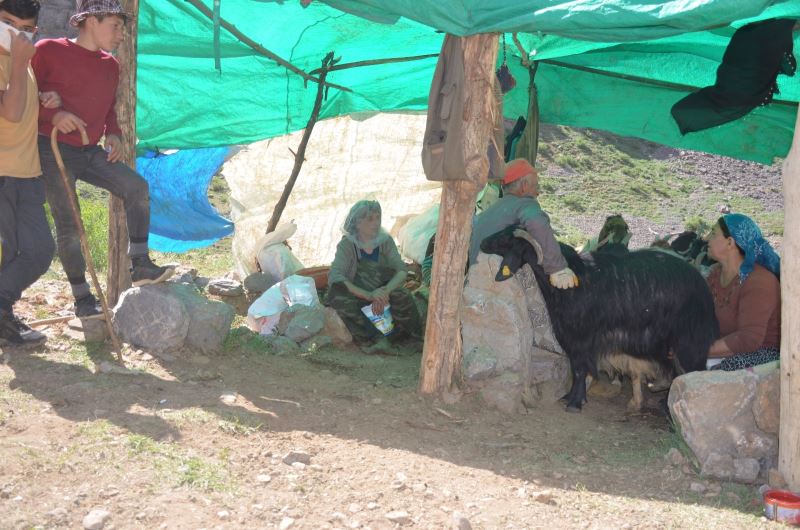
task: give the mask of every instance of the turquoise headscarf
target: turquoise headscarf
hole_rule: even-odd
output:
[[[723,219],[730,235],[744,253],[744,260],[739,270],[740,283],[743,283],[752,271],[756,262],[780,278],[780,258],[767,240],[765,240],[757,224],[748,216],[741,214],[725,214]]]

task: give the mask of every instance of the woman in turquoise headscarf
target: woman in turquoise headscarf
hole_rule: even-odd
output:
[[[745,368],[779,359],[781,321],[780,278],[780,258],[768,242],[764,239],[760,230],[753,220],[743,214],[728,214],[721,217],[713,228],[709,241],[709,256],[719,262],[711,270],[708,280],[720,326],[720,338],[712,344],[709,353],[709,366],[714,369],[731,370]]]

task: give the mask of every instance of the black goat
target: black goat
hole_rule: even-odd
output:
[[[481,245],[482,252],[504,256],[496,280],[502,281],[514,274],[524,263],[530,263],[547,306],[555,337],[569,357],[573,379],[571,389],[564,397],[568,411],[579,412],[586,400],[586,374],[596,377],[598,360],[621,353],[639,359],[657,362],[667,373],[676,374],[704,369],[709,348],[719,333],[712,297],[704,279],[694,267],[674,255],[656,250],[640,250],[623,253],[598,252],[582,259],[571,247],[562,244],[561,248],[569,266],[581,281],[577,288],[561,290],[550,285],[548,277],[538,263],[537,251],[527,240],[513,235],[514,227],[510,227],[485,239]]]
[[[715,262],[708,254],[708,243],[695,232],[691,231],[684,231],[675,238],[669,245],[671,249],[681,255],[687,261],[697,266],[711,267]]]

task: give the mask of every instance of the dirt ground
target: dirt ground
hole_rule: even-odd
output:
[[[484,406],[477,395],[466,392],[458,403],[447,405],[416,393],[421,352],[407,352],[401,356],[366,356],[354,349],[313,351],[296,354],[269,351],[258,337],[243,328],[235,329],[221,354],[203,357],[184,350],[160,355],[128,350],[125,374],[108,372],[109,346],[83,344],[65,336],[62,324],[47,327],[48,344],[34,349],[3,348],[0,378],[0,528],[81,528],[84,517],[96,508],[109,512],[104,528],[454,528],[522,528],[752,528],[772,525],[762,518],[756,488],[698,478],[690,464],[674,466],[664,458],[670,447],[683,447],[658,414],[624,415],[629,390],[613,398],[592,397],[582,414],[567,414],[559,404],[543,404],[524,415],[505,416]],[[64,284],[51,280],[38,283],[17,309],[27,318],[43,318],[43,307],[69,307]],[[283,457],[298,450],[300,462],[288,465]]]

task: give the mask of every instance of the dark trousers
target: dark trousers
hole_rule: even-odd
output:
[[[39,178],[26,178],[0,177],[0,240],[2,247],[2,259],[0,263],[0,308],[7,310],[21,297],[23,291],[47,271],[52,260],[54,249],[54,242],[47,221],[44,207],[45,197],[45,185]]]
[[[146,255],[150,219],[149,188],[146,180],[125,164],[107,162],[107,152],[97,145],[78,148],[59,142],[59,147],[73,190],[77,178],[106,190],[123,201],[129,235],[129,256]],[[73,220],[70,203],[48,137],[39,136],[39,149],[44,181],[47,189],[47,198],[55,224],[59,258],[68,278],[73,285],[85,281],[86,264],[81,249],[78,230]]]
[[[339,282],[330,286],[325,298],[326,304],[335,309],[352,335],[355,342],[363,343],[380,338],[382,335],[360,309],[370,303],[357,297],[350,292],[344,283]],[[398,288],[390,292],[389,297],[390,310],[396,327],[390,338],[400,338],[410,335],[417,336],[421,335],[421,318],[412,293],[404,288]],[[387,283],[394,276],[394,270],[369,264],[360,263],[353,281],[355,285],[368,290],[372,290]]]

